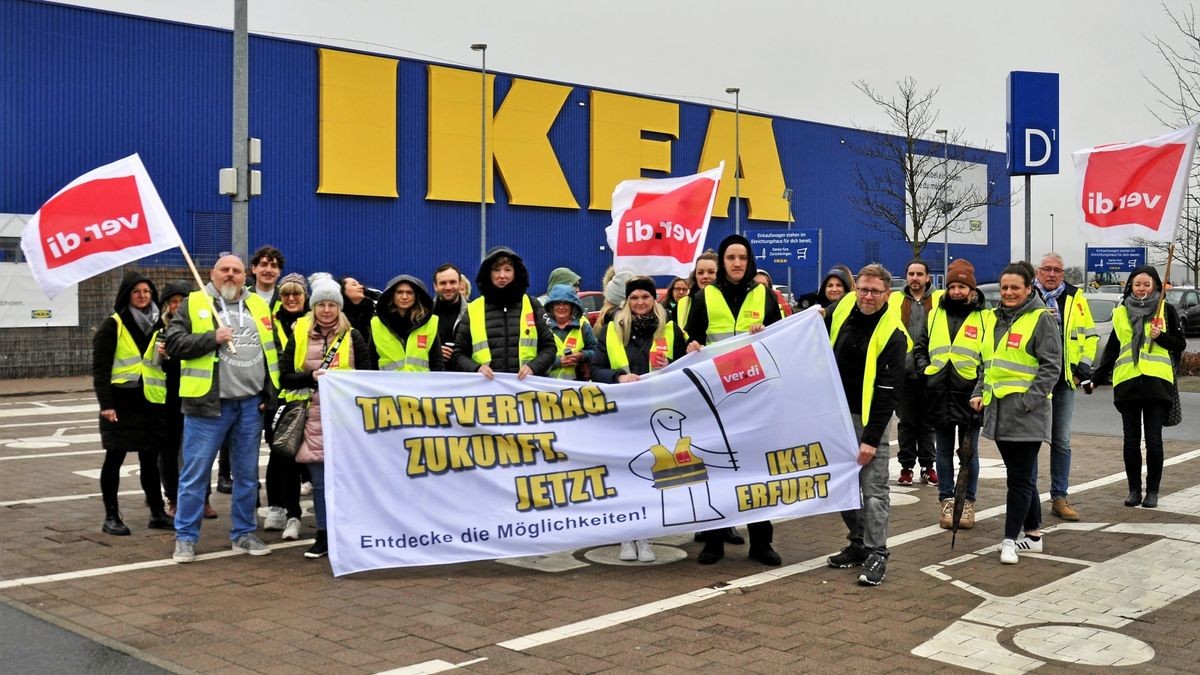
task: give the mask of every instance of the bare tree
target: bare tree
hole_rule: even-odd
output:
[[[851,149],[865,159],[855,170],[856,195],[854,200],[864,224],[909,242],[914,255],[920,255],[931,241],[939,242],[948,226],[951,232],[967,232],[971,226],[968,216],[977,209],[991,205],[1009,205],[1009,194],[998,186],[1008,184],[997,175],[988,175],[985,189],[971,184],[966,174],[978,160],[966,146],[962,130],[948,130],[945,146],[935,131],[940,112],[934,105],[939,88],[920,90],[915,79],[910,77],[897,83],[897,92],[885,94],[864,81],[857,81],[854,86],[883,111],[889,123],[889,129],[881,130],[867,142],[851,144]]]
[[[1156,106],[1150,109],[1151,114],[1163,125],[1172,128],[1182,128],[1200,120],[1200,32],[1197,28],[1195,9],[1190,5],[1176,12],[1164,4],[1163,8],[1175,27],[1176,33],[1171,40],[1160,37],[1149,38],[1149,42],[1167,66],[1172,76],[1169,80],[1159,83],[1147,78],[1156,95]],[[1195,156],[1189,178],[1187,196],[1176,233],[1173,265],[1187,269],[1194,285],[1200,285],[1200,158]],[[1169,242],[1158,242],[1137,238],[1132,241],[1156,253],[1151,261],[1160,264],[1165,261]]]

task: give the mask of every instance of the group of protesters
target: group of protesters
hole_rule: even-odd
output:
[[[1043,551],[1036,459],[1042,443],[1050,443],[1052,514],[1067,521],[1080,518],[1068,500],[1071,414],[1075,389],[1111,380],[1124,423],[1130,506],[1155,507],[1162,470],[1161,427],[1169,391],[1159,381],[1172,379],[1162,361],[1184,344],[1169,304],[1165,318],[1155,314],[1163,287],[1153,267],[1136,270],[1114,317],[1114,333],[1095,369],[1098,341],[1083,292],[1063,280],[1062,257],[1047,253],[1036,270],[1026,262],[1010,263],[1000,274],[1000,306],[987,308],[968,260],[956,259],[945,275],[944,289],[934,290],[928,266],[918,258],[907,264],[903,290],[893,291],[891,273],[881,264],[868,264],[855,275],[843,265],[831,269],[815,292],[801,297],[794,308],[755,264],[748,239],[734,234],[700,256],[689,278],[673,278],[660,299],[654,278],[611,270],[604,283],[605,305],[593,327],[578,296],[580,277],[568,268],[555,269],[541,298],[530,296],[530,273],[515,250],[498,246],[485,254],[473,283],[480,296],[472,302],[466,276],[449,262],[433,270],[433,295],[419,277],[402,273],[389,281],[375,300],[354,277],[284,275],[284,253],[265,245],[250,258],[251,284],[243,260],[231,254],[218,258],[201,290],[173,281],[160,291],[147,277],[130,272],[119,287],[113,314],[98,329],[94,343],[94,378],[105,457],[100,479],[105,508],[104,533],[129,535],[116,499],[119,471],[127,452],[137,451],[151,528],[176,531],[174,561],[193,562],[202,519],[216,516],[208,501],[213,463],[224,447],[228,454],[232,550],[255,555],[272,553],[258,534],[258,456],[264,432],[270,440],[275,410],[288,401],[305,401],[309,409],[297,455],[272,451],[267,465],[265,531],[281,531],[283,540],[300,538],[302,484],[310,483],[317,534],[305,557],[322,559],[328,552],[319,382],[330,370],[452,371],[627,383],[720,339],[761,331],[795,312],[815,308],[823,315],[857,440],[861,509],[842,512],[850,543],[827,562],[837,568],[861,567],[858,583],[877,586],[884,580],[888,558],[890,419],[898,414],[899,483],[912,484],[918,462],[921,482],[938,487],[940,527],[974,527],[979,432],[996,443],[1007,469],[1006,515],[1000,562],[1017,563],[1019,551]],[[748,525],[748,558],[773,567],[781,564],[769,520]],[[701,565],[723,559],[726,545],[747,543],[734,527],[699,532]],[[657,558],[649,539],[621,542],[620,560],[650,562]],[[954,455],[966,446],[966,492],[956,511],[953,484]],[[1142,496],[1140,434],[1144,424],[1149,472]]]

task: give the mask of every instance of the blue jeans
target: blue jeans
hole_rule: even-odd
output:
[[[882,555],[885,559],[889,557],[887,542],[890,520],[890,493],[888,485],[890,449],[888,434],[885,430],[873,459],[860,469],[859,477],[862,505],[858,510],[841,511],[841,516],[849,531],[846,538],[853,544]],[[861,420],[861,415],[851,414],[857,438],[861,438],[864,429]]]
[[[939,476],[938,491],[939,501],[954,497],[955,482],[953,473],[956,444],[958,439],[958,426],[939,426],[935,428],[936,446],[936,469]],[[973,429],[973,446],[975,451],[967,465],[967,474],[966,499],[975,502],[980,468],[979,451],[980,427]]]
[[[324,466],[323,462],[314,462],[306,464],[309,469],[313,490],[312,494],[315,517],[317,529],[326,531],[327,527],[325,501],[324,495],[325,491],[324,478]]]
[[[1051,473],[1050,492],[1052,499],[1064,498],[1068,495],[1071,458],[1070,440],[1075,391],[1063,382],[1059,382],[1053,390],[1052,407],[1051,453],[1050,462]],[[1038,466],[1034,464],[1034,478],[1036,486]]]
[[[230,459],[233,484],[230,535],[232,540],[257,530],[256,505],[258,490],[258,463],[262,426],[259,397],[253,396],[243,399],[222,399],[220,417],[185,416],[183,438],[183,465],[181,470],[175,526],[177,540],[196,542],[199,536],[207,490],[210,484],[213,461],[227,436],[230,443]]]

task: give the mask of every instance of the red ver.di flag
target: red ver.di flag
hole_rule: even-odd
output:
[[[139,156],[135,154],[93,170],[74,180],[49,199],[28,222],[22,234],[22,249],[35,279],[49,297],[78,282],[119,266],[180,245],[178,233]]]
[[[607,240],[614,256],[614,267],[618,270],[629,270],[645,275],[688,276],[703,249],[714,201],[723,167],[723,162],[717,168],[694,175],[661,179],[639,179],[623,181],[614,190],[612,202],[612,224],[606,228]]]
[[[1087,241],[1114,243],[1135,237],[1157,241],[1174,240],[1176,226],[1182,207],[1199,125],[1194,125],[1150,139],[1132,143],[1105,145],[1073,152],[1079,186],[1077,200],[1081,216],[1080,227]]]

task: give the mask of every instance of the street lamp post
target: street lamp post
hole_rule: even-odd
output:
[[[1055,217],[1054,212],[1049,214],[1051,221],[1051,250],[1056,252],[1055,243],[1055,223],[1054,219]]]
[[[480,180],[480,260],[486,256],[487,246],[486,207],[487,159],[486,138],[486,131],[488,114],[486,96],[486,57],[487,43],[475,43],[469,47],[474,51],[481,52],[481,154],[480,169],[481,173]]]
[[[945,193],[949,186],[948,173],[948,148],[947,141],[948,129],[938,129],[934,132],[942,136],[943,153],[942,204],[943,217],[945,222],[944,237],[944,246],[943,277],[942,286],[944,290],[947,285],[946,279],[948,275],[949,255],[949,206],[947,196]]]
[[[740,226],[740,88],[734,87],[730,87],[725,89],[726,94],[733,94],[735,97],[735,152],[734,163],[735,193],[735,233],[741,235]]]

